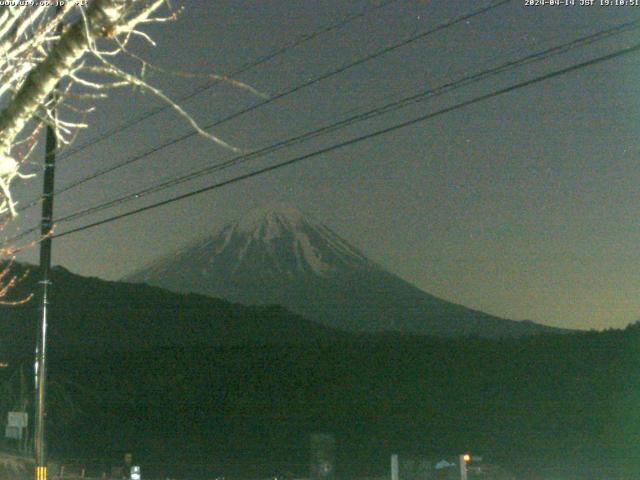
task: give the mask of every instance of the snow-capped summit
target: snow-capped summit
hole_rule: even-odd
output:
[[[305,269],[314,274],[323,275],[329,272],[335,268],[330,262],[331,253],[324,250],[322,242],[316,241],[319,231],[297,209],[285,208],[284,209],[254,210],[240,220],[234,227],[230,236],[244,237],[244,247],[239,253],[237,258],[240,263],[247,254],[260,254],[255,251],[261,249],[269,255],[269,261],[280,270],[286,269],[286,265],[280,260],[287,259],[292,255],[294,262],[294,270],[305,271]]]
[[[310,223],[309,219],[298,209],[290,204],[282,203],[272,203],[264,206],[253,209],[241,218],[236,224],[237,231],[255,236],[263,235],[265,240],[277,237],[287,230],[292,230],[304,222]]]
[[[520,335],[545,330],[542,326],[531,323],[505,320],[440,299],[420,290],[366,258],[360,251],[327,227],[290,205],[278,203],[257,208],[208,237],[152,264],[126,278],[132,282],[142,282],[181,292],[192,292],[219,297],[246,304],[279,304],[309,319],[335,327],[358,331],[394,331],[440,335],[471,334],[485,336]]]
[[[368,265],[368,261],[363,255],[325,226],[307,216],[295,207],[287,204],[278,203],[269,205],[252,210],[239,220],[224,227],[220,233],[206,240],[199,246],[187,249],[187,255],[192,255],[194,251],[200,251],[202,256],[211,256],[207,262],[215,270],[221,264],[227,263],[235,275],[247,270],[262,276],[288,274],[325,276],[345,269]],[[208,276],[211,272],[201,269],[201,276]]]

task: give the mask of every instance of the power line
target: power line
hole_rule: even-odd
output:
[[[552,56],[564,53],[576,47],[581,47],[640,26],[640,18],[571,41],[567,43],[552,47],[515,60],[509,61],[498,66],[442,85],[434,89],[427,90],[336,122],[288,139],[280,141],[256,151],[234,158],[222,163],[209,166],[191,173],[161,183],[134,193],[129,194],[104,203],[75,212],[57,219],[57,223],[67,222],[165,189],[216,171],[225,169],[252,159],[266,155],[295,144],[348,126],[358,122],[389,113],[405,107],[411,104],[429,99],[520,66],[547,59]],[[14,237],[9,241],[14,241],[31,233],[36,229],[30,229]]]
[[[239,67],[224,75],[227,79],[240,75],[277,57],[280,56],[288,51],[314,39],[324,34],[341,28],[373,12],[398,1],[399,0],[386,0],[376,5],[365,8],[361,12],[350,15],[335,23],[326,26],[316,31],[309,34],[303,35],[298,39],[283,46],[269,53]],[[66,159],[78,153],[139,123],[160,113],[172,108],[168,105],[164,105],[128,121],[68,151],[61,155],[61,159]],[[223,79],[217,79],[209,82],[190,93],[176,99],[179,102],[184,102],[224,81]]]
[[[62,237],[150,210],[219,188],[276,170],[327,153],[414,125],[444,114],[461,109],[492,98],[535,84],[609,60],[640,51],[640,44],[636,44],[630,47],[587,61],[545,74],[529,80],[485,94],[443,109],[382,129],[341,142],[267,167],[220,182],[140,208],[120,214],[54,235],[53,238]]]
[[[57,223],[66,222],[163,190],[211,173],[215,171],[222,170],[255,158],[271,153],[312,138],[349,126],[358,122],[389,113],[405,107],[411,104],[429,99],[509,70],[537,61],[545,60],[554,55],[564,53],[574,48],[591,44],[599,40],[632,28],[637,28],[640,23],[640,18],[584,37],[579,38],[567,43],[536,52],[519,59],[506,62],[496,67],[447,83],[436,88],[421,92],[339,121],[275,143],[256,151],[236,157],[220,164],[211,165],[201,169],[101,204],[78,211],[57,219]]]
[[[551,47],[539,52],[539,55],[546,55],[551,50],[564,49],[556,53],[563,53],[570,48],[574,48],[605,39],[613,35],[617,35],[629,30],[640,27],[640,18],[626,23],[615,25],[607,29],[583,36],[576,39],[568,44],[564,44],[559,47]],[[405,88],[394,94],[388,94],[378,95],[375,101],[378,101],[393,98],[400,98],[412,89]],[[551,37],[545,37],[543,42],[537,42],[531,47],[535,47],[540,43],[551,44],[556,40],[567,35],[555,35]],[[520,54],[529,50],[518,47],[504,50],[506,54],[516,53]],[[345,111],[346,114],[351,114],[362,111],[362,106],[358,106]],[[585,25],[583,25],[573,30],[583,32],[593,26],[593,24]],[[580,45],[572,45],[576,42],[585,42]],[[490,61],[494,61],[498,56],[493,56]],[[458,69],[456,73],[462,73]],[[570,47],[565,50],[564,47]],[[536,59],[531,60],[536,62]],[[488,63],[488,60],[483,63]]]
[[[459,16],[422,33],[414,35],[402,41],[381,49],[335,69],[313,78],[263,101],[236,112],[202,127],[206,131],[259,108],[344,72],[352,68],[422,39],[428,36],[490,11],[514,0],[500,0],[490,5]],[[80,185],[133,163],[172,145],[198,135],[197,131],[191,131],[157,146],[143,153],[104,169],[100,170],[77,181],[71,183],[55,192],[56,196]],[[34,200],[18,210],[19,212],[31,207],[40,200]]]
[[[385,0],[379,4],[365,9],[358,13],[348,16],[341,20],[302,37],[272,52],[229,72],[225,77],[230,78],[242,74],[270,61],[275,58],[282,55],[288,51],[331,31],[339,29],[358,19],[362,18],[370,13],[380,9],[398,1],[399,0]],[[68,158],[129,128],[171,108],[169,105],[164,105],[128,121],[92,139],[77,147],[70,149],[60,156],[59,161]],[[101,176],[128,164],[126,161],[119,164],[99,171],[67,186],[55,192],[56,195],[65,192],[97,177]],[[184,102],[213,87],[224,81],[223,79],[216,79],[190,93],[176,99],[177,102]],[[41,200],[37,198],[29,202],[24,206],[19,208],[18,212],[23,211],[37,204]],[[183,140],[191,136],[186,136]],[[138,159],[133,159],[132,163]]]

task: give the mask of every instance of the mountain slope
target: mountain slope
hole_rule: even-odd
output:
[[[254,344],[305,344],[311,342],[333,341],[337,337],[344,339],[347,335],[304,319],[278,306],[247,307],[221,300],[194,294],[177,294],[155,287],[118,282],[111,282],[76,275],[59,266],[52,270],[52,282],[50,324],[48,329],[49,345],[52,350],[64,352],[127,351],[158,347],[227,346]],[[23,305],[0,305],[0,351],[4,354],[31,352],[35,345],[35,335],[40,317],[40,307],[35,299]],[[39,291],[37,269],[33,268],[27,279],[10,293],[13,299],[23,298],[30,293]],[[26,267],[17,264],[13,270],[19,276]]]
[[[369,332],[392,331],[444,336],[459,335],[500,336],[518,336],[543,331],[559,330],[528,322],[519,322],[503,319],[448,302],[422,291],[366,258],[362,253],[325,226],[287,205],[271,205],[251,212],[237,222],[229,224],[216,233],[127,277],[127,281],[146,283],[181,292],[194,292],[248,304],[280,304],[304,317],[340,329]]]

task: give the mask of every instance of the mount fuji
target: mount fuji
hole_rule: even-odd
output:
[[[561,330],[527,321],[515,321],[500,318],[443,300],[421,290],[370,260],[361,252],[327,227],[289,205],[277,204],[253,210],[236,222],[228,224],[215,234],[151,264],[125,278],[130,283],[145,283],[178,292],[204,294],[246,304],[277,304],[318,323],[353,332],[392,332],[441,336],[475,335],[485,337],[518,336]]]

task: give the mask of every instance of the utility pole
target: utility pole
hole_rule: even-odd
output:
[[[399,458],[398,454],[392,454],[391,457],[391,480],[400,480],[399,473]]]
[[[460,479],[463,480],[467,480],[468,476],[467,474],[468,474],[467,464],[471,459],[471,455],[467,453],[465,454],[459,455],[459,459]]]
[[[29,403],[27,398],[28,394],[28,388],[24,370],[23,365],[24,364],[20,364],[19,372],[20,374],[20,412],[27,412]],[[30,434],[29,436],[30,429],[27,421],[27,425],[24,429],[24,433],[23,437],[20,442],[19,451],[24,454],[28,452],[30,444]]]
[[[55,170],[55,158],[57,146],[57,137],[54,126],[48,125],[46,133],[46,137],[42,209],[40,253],[41,295],[41,319],[37,337],[36,354],[36,398],[34,443],[36,466],[36,480],[46,480],[46,442],[45,438],[46,396],[46,338],[48,322],[49,309],[51,253],[52,245],[51,233],[52,229],[53,199],[54,174]],[[54,111],[54,120],[56,115]]]
[[[38,330],[36,350],[36,398],[34,443],[35,451],[36,480],[47,480],[45,427],[46,413],[46,339],[50,301],[50,291],[51,283],[50,276],[52,241],[51,237],[53,214],[53,198],[55,163],[55,159],[57,147],[57,135],[54,127],[48,124],[46,132],[46,143],[42,205],[40,254],[41,294],[41,322]],[[56,116],[55,110],[52,114],[55,122]]]
[[[46,390],[47,370],[46,339],[49,311],[51,282],[50,277],[52,242],[54,180],[56,152],[58,147],[58,140],[55,125],[57,121],[57,111],[56,107],[57,95],[54,90],[50,97],[52,103],[51,116],[51,122],[47,126],[46,133],[41,225],[40,259],[41,291],[41,320],[37,335],[35,375],[36,390],[34,423],[35,427],[34,435],[35,465],[35,480],[47,480],[47,458],[45,429],[46,425]],[[56,16],[63,10],[60,2],[55,9]],[[59,35],[62,31],[62,20],[56,28]]]

